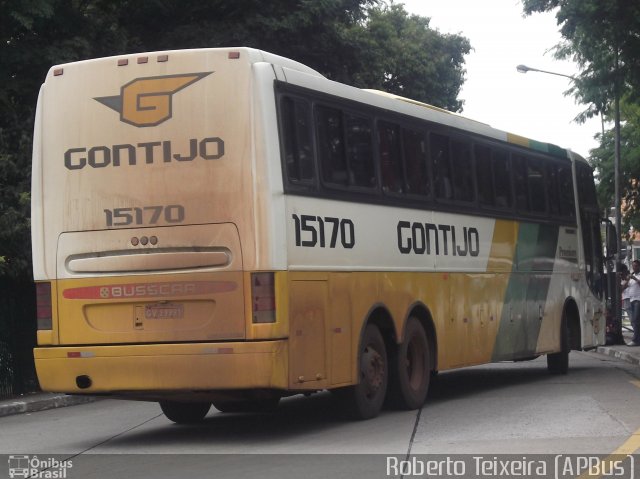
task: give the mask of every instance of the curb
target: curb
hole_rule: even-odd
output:
[[[61,394],[44,397],[26,397],[22,399],[9,402],[9,401],[0,403],[0,417],[34,412],[92,402],[98,400],[99,398],[83,396],[77,396]]]
[[[596,352],[618,359],[622,360],[635,365],[640,365],[640,359],[637,355],[633,355],[624,351],[622,351],[609,347],[603,347],[601,346],[596,349]]]

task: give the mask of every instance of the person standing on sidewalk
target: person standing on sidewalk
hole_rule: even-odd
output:
[[[630,318],[633,331],[633,339],[629,346],[640,346],[640,260],[637,259],[632,262],[632,274],[629,275],[626,280],[622,282],[623,296],[629,298],[631,306],[630,309]]]

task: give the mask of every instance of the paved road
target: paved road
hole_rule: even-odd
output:
[[[640,368],[604,355],[573,352],[571,356],[571,370],[568,376],[549,376],[544,358],[529,362],[496,364],[440,374],[422,411],[385,411],[379,418],[362,422],[346,421],[337,411],[330,395],[325,393],[306,398],[300,396],[283,400],[277,412],[271,415],[223,414],[213,409],[202,424],[195,426],[178,426],[167,420],[154,403],[107,400],[65,408],[0,418],[0,454],[51,457],[75,462],[66,477],[205,477],[386,477],[387,455],[402,457],[425,454],[595,454],[608,454],[622,447],[633,452],[640,448]]]

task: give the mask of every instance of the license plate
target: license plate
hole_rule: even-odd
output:
[[[145,319],[153,320],[154,319],[180,319],[184,317],[184,308],[183,304],[175,303],[158,303],[156,304],[149,304],[145,305]]]

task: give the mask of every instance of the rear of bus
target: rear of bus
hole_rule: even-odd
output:
[[[43,390],[82,394],[107,394],[138,399],[188,401],[210,401],[212,391],[277,390],[287,386],[285,332],[282,324],[275,321],[274,273],[260,271],[274,262],[267,199],[258,196],[270,176],[259,157],[265,154],[260,132],[253,127],[255,116],[266,115],[262,108],[273,108],[273,98],[262,99],[262,92],[273,94],[273,66],[262,60],[261,52],[245,49],[212,49],[132,55],[86,61],[53,67],[40,92],[34,137],[32,210],[34,274],[38,295],[38,347],[35,351],[37,374]]]

